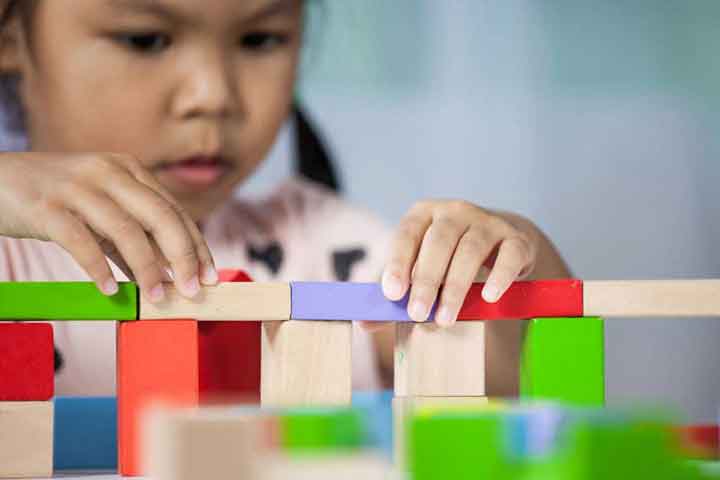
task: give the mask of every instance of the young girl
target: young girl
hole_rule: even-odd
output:
[[[409,292],[409,313],[415,321],[426,321],[433,302],[438,301],[436,320],[442,326],[452,325],[471,282],[487,278],[483,298],[494,303],[518,277],[555,278],[568,276],[567,269],[547,238],[528,220],[512,214],[491,211],[460,200],[424,200],[413,206],[396,230],[393,241],[384,226],[369,213],[344,202],[332,191],[337,185],[326,154],[293,98],[302,41],[305,1],[292,0],[5,0],[0,48],[6,116],[27,141],[28,152],[2,154],[0,161],[0,236],[0,280],[93,280],[104,294],[113,295],[117,289],[116,279],[135,279],[146,301],[156,302],[165,297],[163,283],[172,281],[183,295],[193,298],[203,286],[217,283],[216,268],[244,268],[257,280],[380,280],[388,299],[399,299]],[[98,322],[91,324],[56,323],[56,347],[63,361],[56,380],[57,395],[114,394],[114,324]],[[237,200],[232,192],[259,167],[288,116],[296,117],[301,173],[312,180],[291,177],[266,198]],[[488,324],[488,391],[493,394],[512,393],[517,382],[517,357],[522,331],[519,323]],[[372,332],[355,329],[354,388],[379,387],[381,373],[392,372],[392,330],[386,326]]]

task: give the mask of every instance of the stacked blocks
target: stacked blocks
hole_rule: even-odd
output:
[[[53,332],[51,324],[35,323],[14,323],[12,324],[0,324],[0,477],[44,477],[52,475],[53,455],[53,407],[52,398],[54,391],[54,361]]]
[[[118,324],[117,347],[118,434],[118,468],[121,474],[131,476],[142,475],[141,454],[143,450],[141,428],[145,411],[154,405],[189,407],[212,403],[225,403],[238,400],[253,401],[259,397],[260,360],[259,355],[259,322],[231,322],[184,320],[143,320],[136,322],[123,322]],[[222,271],[221,280],[233,282],[247,282],[249,278],[242,272]],[[203,303],[199,300],[197,305],[188,303],[194,309]],[[211,304],[201,308],[213,308]],[[216,314],[208,314],[215,319]]]
[[[396,321],[395,388],[394,407],[410,413],[419,405],[482,405],[486,400],[486,321],[535,318],[528,329],[520,391],[528,398],[552,398],[583,405],[596,405],[604,402],[603,341],[602,320],[591,316],[605,314],[627,317],[720,315],[720,280],[609,282],[583,282],[576,280],[515,282],[498,303],[488,304],[481,298],[482,284],[473,284],[460,312],[459,322],[449,329],[438,329],[433,322],[417,324],[408,320],[405,301],[391,302],[385,299],[378,284],[330,283],[249,283],[247,276],[236,272],[223,274],[224,284],[205,288],[195,300],[184,299],[169,285],[167,299],[157,306],[140,300],[135,284],[125,282],[116,296],[106,298],[90,283],[0,283],[0,320],[27,319],[66,320],[88,319],[123,320],[118,326],[118,458],[121,474],[140,475],[139,454],[141,447],[138,426],[143,410],[154,401],[193,407],[209,403],[260,399],[265,406],[326,406],[349,405],[351,396],[351,368],[352,320]],[[37,454],[52,459],[52,443],[36,440],[52,438],[52,406],[47,386],[52,384],[52,336],[29,343],[40,347],[50,362],[40,369],[32,362],[18,361],[15,355],[36,326],[3,324],[0,341],[0,432],[33,429],[33,446],[7,459],[1,456],[17,447],[17,433],[8,447],[0,436],[0,476],[33,474],[48,467],[39,463]],[[486,431],[490,424],[469,422],[468,430]],[[19,466],[17,459],[28,461]]]

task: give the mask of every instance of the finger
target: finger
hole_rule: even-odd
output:
[[[364,321],[363,321],[359,321],[360,327],[364,330],[371,333],[377,332],[383,330],[392,326],[393,322]]]
[[[492,268],[482,292],[483,299],[489,303],[494,303],[498,301],[511,285],[519,276],[522,271],[527,267],[530,262],[531,255],[528,242],[519,237],[511,237],[502,241],[498,250],[497,260]]]
[[[458,244],[448,269],[440,296],[436,318],[438,325],[447,327],[454,324],[469,290],[485,260],[495,248],[500,239],[498,235],[486,228],[473,227],[464,234]]]
[[[151,173],[144,169],[133,169],[131,172],[136,178],[159,194],[165,200],[173,205],[183,221],[194,242],[201,268],[200,280],[203,285],[216,285],[219,280],[216,266],[213,257],[205,239],[197,224],[170,193],[161,185]]]
[[[89,228],[68,210],[59,209],[48,211],[44,226],[46,236],[61,246],[68,252],[95,283],[102,293],[109,296],[114,295],[118,290],[118,285],[112,274],[110,267],[101,249]]]
[[[120,253],[112,242],[96,234],[93,234],[105,255],[121,270],[130,281],[135,281],[132,271]],[[173,281],[168,261],[163,257],[162,253],[156,243],[150,239],[151,245],[155,253],[156,258],[158,258],[158,262],[161,266],[164,274],[163,281],[171,284]]]
[[[175,280],[175,284],[181,294],[188,298],[194,298],[200,291],[199,274],[199,260],[193,239],[175,207],[156,192],[142,183],[137,181],[128,173],[118,173],[106,187],[108,193],[113,200],[128,210],[134,212],[136,218],[161,249],[164,257],[169,261]]]
[[[160,301],[165,297],[165,292],[162,282],[164,275],[161,268],[161,262],[156,255],[147,236],[140,223],[110,198],[100,192],[95,192],[85,189],[75,189],[72,198],[66,200],[69,208],[85,220],[93,231],[110,241],[116,248],[137,282],[143,294],[152,302]]]
[[[428,318],[432,306],[436,299],[440,287],[443,282],[449,265],[460,238],[465,232],[466,226],[446,217],[442,217],[433,221],[428,229],[424,238],[416,261],[408,306],[408,313],[415,322],[424,322]]]
[[[432,221],[431,212],[423,212],[416,208],[417,211],[412,211],[400,222],[392,244],[390,258],[383,272],[382,281],[383,292],[388,299],[395,301],[402,299],[406,294],[410,284],[410,275],[425,234]]]

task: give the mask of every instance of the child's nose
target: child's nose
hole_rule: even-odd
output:
[[[179,85],[174,94],[172,109],[175,116],[183,118],[202,117],[227,117],[238,112],[239,106],[234,72],[231,67],[224,62],[220,55],[203,54],[197,56],[196,61],[187,63],[180,76]]]

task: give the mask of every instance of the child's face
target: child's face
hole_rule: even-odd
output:
[[[204,217],[215,206],[228,198],[236,184],[248,176],[265,157],[290,109],[302,35],[302,0],[40,0],[19,54],[18,66],[22,79],[21,94],[26,113],[28,132],[33,150],[69,152],[123,152],[137,156],[198,220]]]

